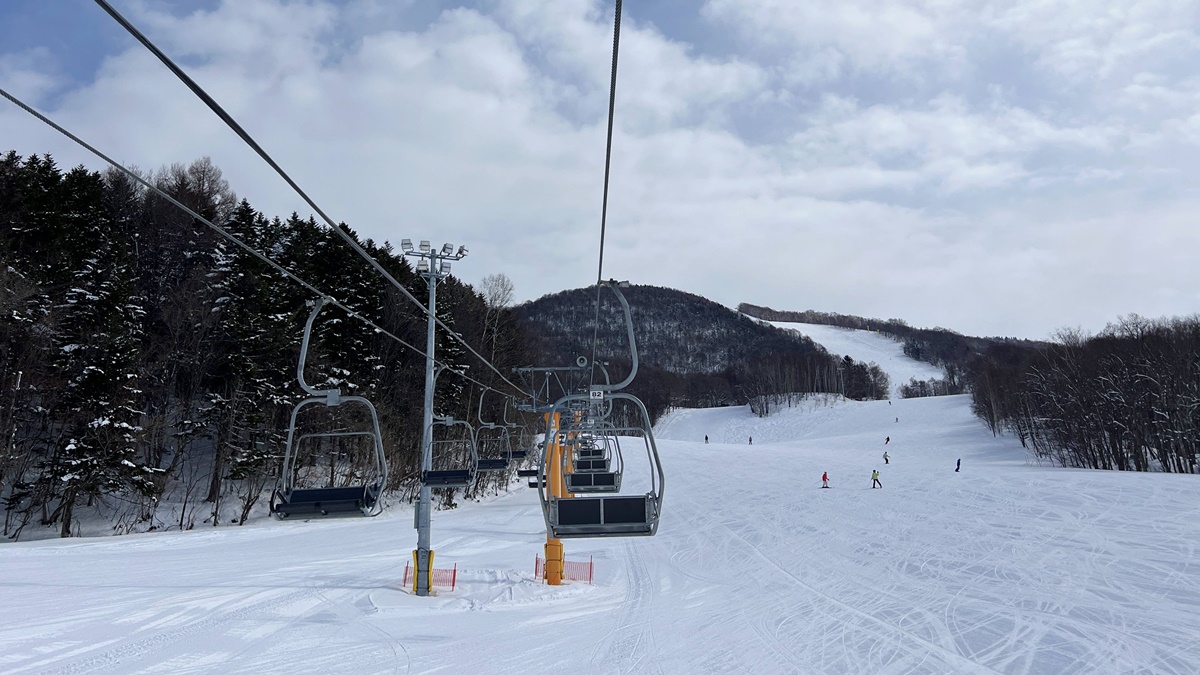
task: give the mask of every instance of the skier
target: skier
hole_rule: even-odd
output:
[[[955,472],[959,472],[960,471],[961,463],[961,458],[959,458],[956,463],[956,467]]]
[[[708,435],[705,435],[704,438],[704,443],[707,444],[709,443],[709,439]]]
[[[896,423],[898,423],[898,417],[896,417],[895,420]]]
[[[889,442],[890,444],[890,436],[886,436],[888,437],[885,437],[885,444],[886,446]]]
[[[885,461],[885,465],[889,464],[890,463],[889,458],[887,451],[883,454],[883,458]]]
[[[753,444],[753,440],[751,435],[748,440],[748,444],[751,445]]]
[[[881,489],[882,485],[879,479],[879,474],[877,470],[873,470],[872,475],[872,489],[875,489],[877,487]]]
[[[828,477],[827,472],[823,472],[822,479],[822,488],[828,488]]]

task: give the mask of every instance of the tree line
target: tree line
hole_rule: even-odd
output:
[[[126,530],[243,522],[275,484],[292,406],[304,395],[296,383],[296,364],[311,293],[118,171],[61,170],[50,156],[21,157],[11,151],[0,158],[0,410],[0,498],[5,536],[15,538],[27,527],[57,527],[63,537],[76,531],[80,508],[100,510]],[[237,196],[207,157],[187,165],[171,165],[148,176],[150,182],[289,270],[410,344],[424,347],[426,317],[328,229],[298,216],[268,218]],[[327,308],[315,328],[305,377],[311,385],[366,396],[378,408],[393,491],[410,498],[417,482],[425,358],[335,308]],[[450,276],[439,285],[438,317],[503,371],[528,362],[527,342],[510,311],[511,281],[495,275],[479,291]],[[448,371],[438,378],[437,414],[475,421],[480,389]],[[417,298],[426,297],[425,282],[390,244],[362,240],[344,223],[342,227]],[[439,327],[438,360],[491,386],[499,381]],[[355,448],[336,443],[314,446],[309,463],[327,462],[338,480],[351,480],[358,469],[346,463]],[[504,399],[495,395],[485,399],[484,419],[501,421]],[[503,475],[481,478],[466,496],[508,484]],[[349,423],[318,414],[305,421],[319,430]]]
[[[1011,432],[1037,457],[1070,467],[1195,473],[1200,456],[1200,316],[1155,320],[1129,315],[1091,338],[1074,331],[1062,332],[1055,343],[1030,350],[999,344],[980,358],[970,372],[972,408],[994,433]]]

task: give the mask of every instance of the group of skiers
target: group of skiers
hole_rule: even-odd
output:
[[[877,488],[882,489],[882,484],[880,480],[880,475],[877,469],[873,469],[871,475],[872,484],[871,489]],[[823,472],[821,479],[822,484],[821,488],[829,488],[829,480],[827,472]],[[890,457],[886,449],[882,456],[885,465],[890,464]],[[955,472],[960,472],[961,466],[961,457],[956,462]],[[890,435],[885,438],[885,446],[890,444]]]

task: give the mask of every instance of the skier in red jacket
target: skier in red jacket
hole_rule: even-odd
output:
[[[828,477],[827,472],[823,472],[822,479],[822,488],[828,488]]]

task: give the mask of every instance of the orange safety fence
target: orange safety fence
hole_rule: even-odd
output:
[[[432,586],[448,587],[453,591],[456,584],[457,568],[456,564],[450,569],[432,569]],[[404,576],[403,587],[407,588],[411,586],[415,581],[414,577],[415,571],[411,564],[406,564]]]
[[[594,562],[590,556],[589,561],[585,562],[563,561],[563,578],[572,581],[577,581],[593,583],[594,573]],[[535,555],[535,577],[545,580],[546,572],[545,560],[541,559],[539,555]]]

